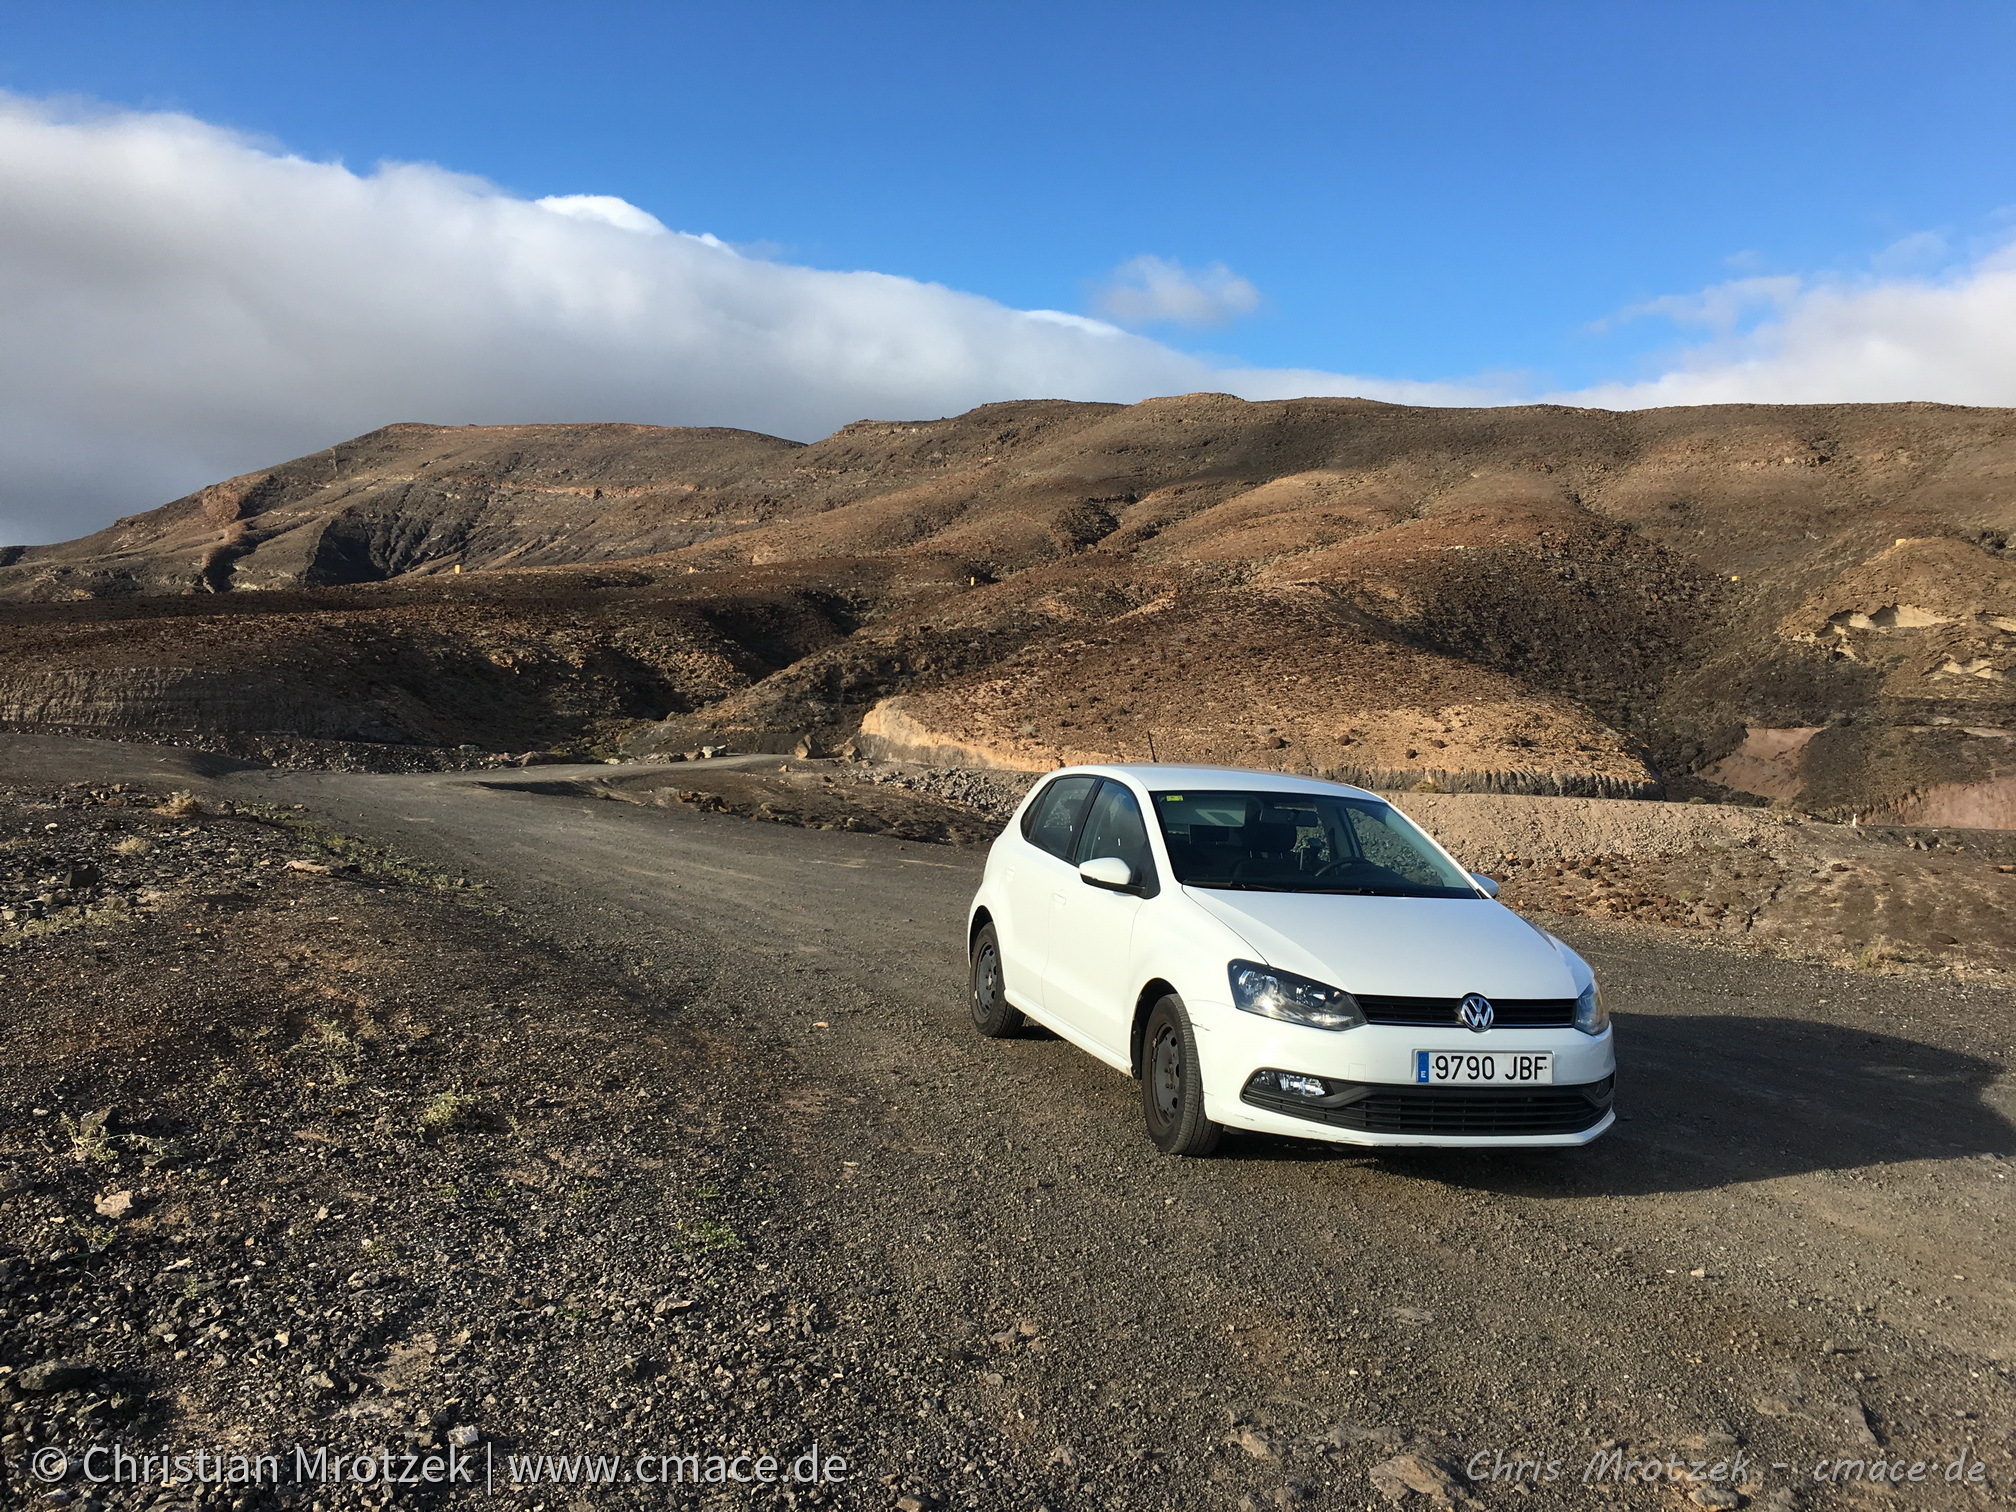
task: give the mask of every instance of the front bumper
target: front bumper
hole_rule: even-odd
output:
[[[1300,1097],[1249,1082],[1240,1099],[1246,1107],[1331,1129],[1405,1142],[1428,1138],[1525,1142],[1537,1138],[1592,1138],[1612,1121],[1614,1075],[1593,1083],[1516,1088],[1494,1087],[1403,1085],[1330,1082],[1328,1094],[1319,1098]]]
[[[1287,1025],[1214,1004],[1194,1014],[1203,1066],[1208,1117],[1232,1127],[1293,1137],[1372,1146],[1502,1147],[1583,1145],[1602,1135],[1614,1122],[1614,1035],[1589,1036],[1563,1028],[1497,1029],[1480,1034],[1452,1027],[1374,1024],[1338,1033]],[[1413,1053],[1419,1050],[1550,1051],[1554,1058],[1554,1084],[1528,1088],[1430,1086],[1414,1083]],[[1324,1078],[1330,1095],[1313,1100],[1274,1090],[1249,1096],[1253,1075],[1266,1068]]]

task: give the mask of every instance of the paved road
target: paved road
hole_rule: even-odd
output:
[[[1564,929],[1604,976],[1618,1017],[1622,1121],[1609,1139],[1575,1154],[1358,1153],[1238,1136],[1206,1162],[1161,1159],[1140,1133],[1134,1086],[1049,1036],[985,1043],[965,1023],[960,922],[980,864],[976,853],[539,792],[578,774],[553,768],[524,773],[403,777],[247,772],[214,779],[237,797],[303,804],[343,828],[489,881],[523,927],[660,982],[680,1012],[776,1049],[775,1132],[797,1150],[800,1235],[777,1255],[837,1287],[892,1299],[883,1324],[952,1359],[954,1387],[917,1404],[977,1445],[965,1472],[985,1478],[991,1460],[1041,1467],[1079,1505],[1292,1505],[1301,1486],[1322,1505],[1368,1505],[1367,1465],[1408,1442],[1557,1463],[1559,1479],[1522,1492],[1503,1479],[1478,1494],[1531,1506],[1603,1503],[1580,1477],[1605,1447],[1713,1461],[1741,1446],[1757,1498],[1797,1488],[1806,1505],[1855,1505],[1862,1491],[1811,1484],[1816,1459],[1937,1464],[1890,1505],[1982,1506],[1985,1494],[1941,1482],[1962,1454],[2010,1496],[2016,1353],[2016,1084],[2009,1076],[2016,998],[2006,987],[1798,965],[1641,934]],[[1674,1506],[1674,1491],[1638,1489],[1623,1503]],[[1023,1319],[1036,1340],[987,1343]]]

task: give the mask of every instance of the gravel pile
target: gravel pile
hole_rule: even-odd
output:
[[[881,786],[889,786],[968,808],[998,823],[1009,818],[1041,774],[978,769],[923,766],[895,763],[849,763],[840,769],[856,781]]]
[[[578,794],[660,806],[678,805],[695,810],[805,828],[885,835],[897,839],[956,846],[985,846],[999,834],[1001,819],[971,804],[932,793],[908,782],[863,780],[850,762],[778,758],[753,765],[648,765],[603,779],[564,778],[519,786],[553,796]]]

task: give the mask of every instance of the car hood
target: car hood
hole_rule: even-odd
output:
[[[1505,907],[1489,899],[1410,898],[1211,890],[1185,887],[1184,894],[1248,943],[1262,962],[1362,994],[1456,998],[1472,992],[1507,998],[1573,998],[1587,982],[1586,966],[1578,973],[1579,958]]]

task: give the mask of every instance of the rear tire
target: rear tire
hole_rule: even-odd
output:
[[[1024,1027],[1025,1019],[1008,1001],[1003,988],[998,938],[993,925],[982,926],[974,940],[969,979],[969,1007],[974,1025],[982,1035],[991,1038],[1012,1037]]]
[[[1144,1119],[1149,1137],[1163,1154],[1198,1157],[1210,1154],[1219,1142],[1223,1127],[1205,1117],[1203,1091],[1194,1032],[1181,1000],[1172,993],[1155,1003],[1143,1032],[1141,1078]]]

